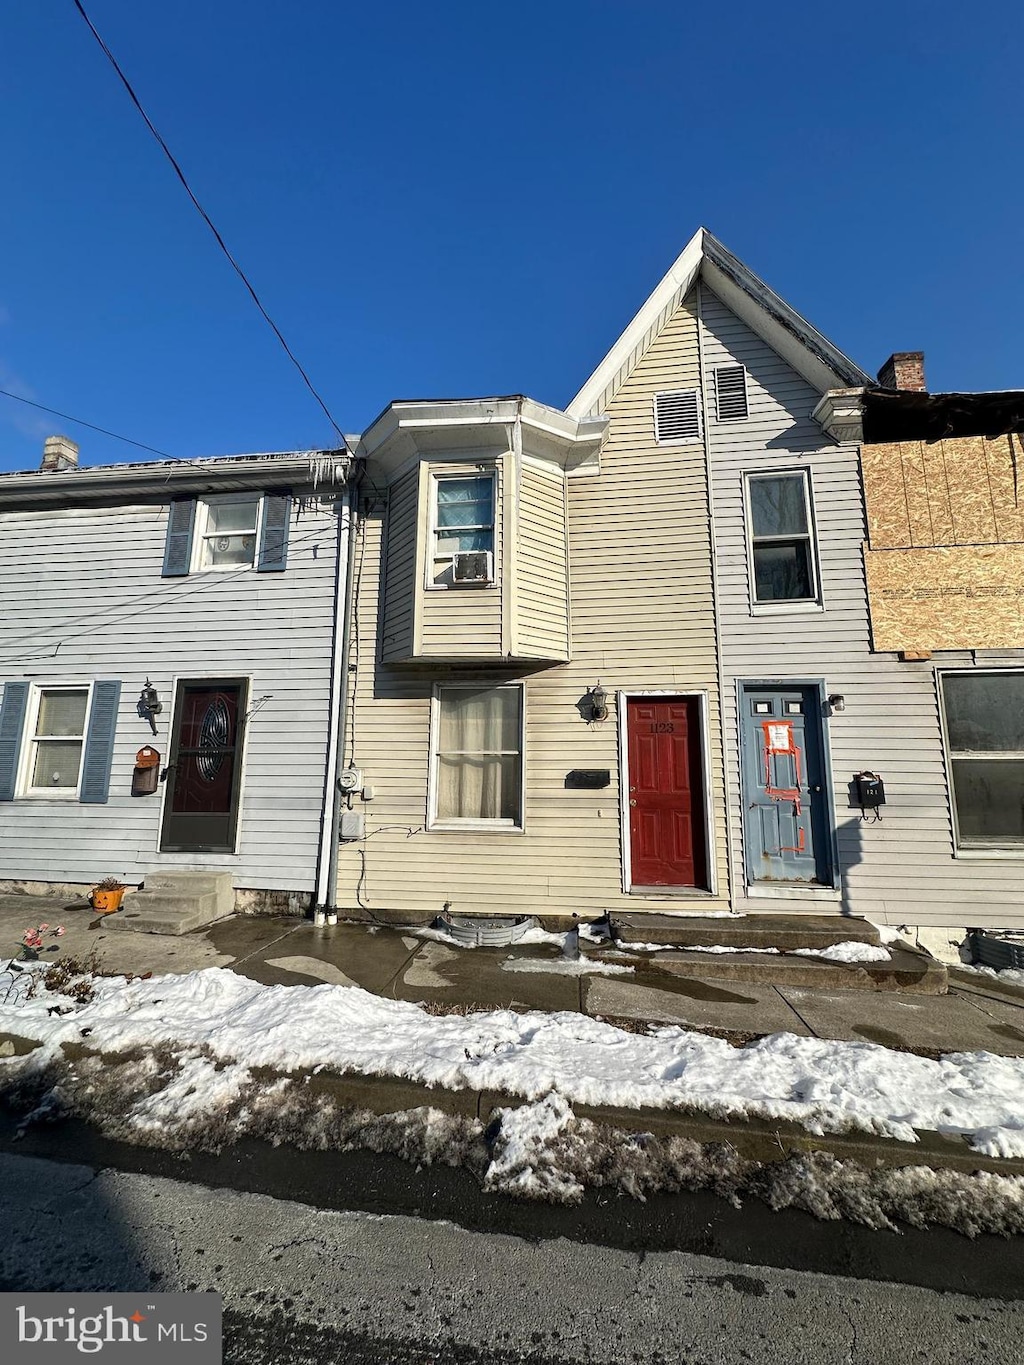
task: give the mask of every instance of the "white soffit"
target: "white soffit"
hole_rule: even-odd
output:
[[[698,277],[743,321],[797,371],[813,388],[822,393],[832,388],[853,387],[871,383],[870,378],[713,237],[706,229],[699,229],[589,379],[565,410],[576,417],[604,411],[617,389],[648,350]]]

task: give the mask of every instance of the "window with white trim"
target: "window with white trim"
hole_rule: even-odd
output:
[[[523,687],[519,683],[494,687],[475,685],[438,685],[435,692],[431,751],[433,768],[431,824],[443,826],[485,825],[521,829],[523,821],[522,758],[523,736]]]
[[[90,687],[80,686],[46,686],[35,689],[34,706],[30,724],[25,783],[25,796],[77,798],[80,783],[90,697]]]
[[[1024,670],[1000,672],[940,675],[957,844],[965,848],[1008,848],[1024,853]]]
[[[727,422],[743,420],[748,417],[747,373],[743,365],[717,366],[714,371],[714,382],[716,402],[716,414],[718,422]]]
[[[746,476],[747,510],[752,602],[756,605],[780,605],[796,603],[816,603],[819,599],[809,473],[803,470]]]
[[[259,527],[261,498],[257,495],[217,498],[198,504],[197,569],[237,569],[253,565],[255,561]]]
[[[702,433],[700,403],[700,391],[696,389],[675,390],[654,394],[654,413],[655,439],[658,444],[668,444],[700,441]]]
[[[434,475],[431,495],[432,549],[429,583],[435,586],[451,587],[494,582],[494,473],[487,472],[466,476]]]

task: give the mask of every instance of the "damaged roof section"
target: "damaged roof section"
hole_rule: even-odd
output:
[[[980,436],[993,437],[1010,433],[1024,433],[1024,390],[974,393],[932,393],[902,390],[898,391],[868,388],[860,398],[863,427],[863,443],[869,445],[907,441],[933,441],[958,437]]]

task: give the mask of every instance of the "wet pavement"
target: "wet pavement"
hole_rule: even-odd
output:
[[[181,973],[212,966],[226,967],[267,985],[354,985],[384,997],[424,1003],[439,1012],[502,1008],[579,1012],[616,1021],[679,1025],[749,1038],[787,1030],[798,1035],[872,1042],[929,1053],[984,1050],[1005,1055],[1024,1055],[1024,992],[981,975],[952,972],[948,995],[835,989],[835,964],[822,963],[820,987],[771,982],[773,963],[783,966],[787,958],[762,957],[762,981],[723,979],[715,962],[659,967],[650,954],[582,943],[578,960],[566,956],[557,942],[469,950],[422,936],[408,928],[346,923],[321,927],[301,918],[234,916],[189,935],[124,934],[104,929],[103,918],[85,904],[23,895],[0,895],[0,951],[14,952],[26,928],[45,922],[66,927],[55,957],[93,958],[104,973]]]

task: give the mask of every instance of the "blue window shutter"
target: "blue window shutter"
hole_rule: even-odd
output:
[[[110,775],[121,685],[119,680],[105,680],[94,683],[90,720],[84,748],[83,766],[79,800],[84,803],[106,803],[108,799]]]
[[[193,534],[196,510],[196,503],[194,499],[184,499],[171,502],[169,511],[162,576],[183,576],[188,575],[191,561]]]
[[[17,774],[29,689],[29,684],[25,682],[7,682],[4,687],[3,702],[0,708],[0,801],[13,801],[15,796]]]
[[[292,496],[288,494],[267,494],[263,500],[263,516],[257,568],[260,572],[283,571],[286,567]]]

